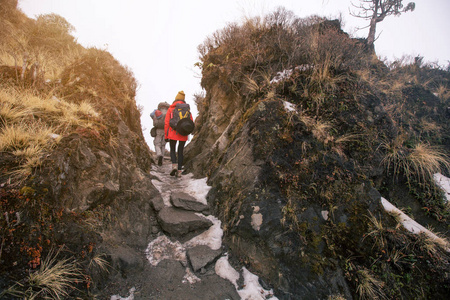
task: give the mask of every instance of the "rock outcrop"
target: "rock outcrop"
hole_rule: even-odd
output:
[[[360,293],[362,281],[372,278],[404,278],[404,272],[392,265],[392,259],[385,255],[387,251],[401,251],[397,248],[400,238],[414,243],[416,238],[395,229],[394,221],[383,210],[380,204],[381,195],[378,191],[408,190],[403,178],[393,178],[389,171],[399,166],[386,165],[388,159],[384,150],[395,151],[390,141],[399,139],[400,133],[418,138],[413,125],[426,115],[433,115],[434,121],[447,128],[445,111],[433,96],[414,83],[399,92],[408,99],[401,112],[389,104],[389,96],[381,91],[379,86],[353,81],[364,70],[383,78],[401,79],[380,62],[371,59],[373,52],[365,47],[364,42],[353,40],[334,26],[309,26],[305,20],[290,20],[281,10],[266,18],[263,26],[255,19],[241,26],[230,26],[216,33],[214,41],[208,39],[202,47],[202,85],[206,92],[205,96],[197,101],[199,112],[194,139],[187,145],[186,168],[199,176],[206,176],[212,188],[208,196],[208,203],[223,223],[226,242],[232,251],[269,285],[274,288],[279,299],[325,299],[329,297],[369,297]],[[407,286],[387,279],[382,284],[390,288],[374,287],[380,295],[411,295],[417,292]],[[428,284],[430,296],[443,297],[445,278],[430,281],[420,273],[414,273],[417,280]],[[374,219],[370,216],[375,216],[392,231],[389,244],[374,237]],[[373,263],[367,259],[375,256],[385,258],[377,264],[386,271],[373,271]],[[444,265],[449,258],[439,249],[441,260],[435,261],[435,267],[448,270]],[[429,142],[448,144],[448,136],[440,140],[430,136]],[[435,271],[422,258],[419,263],[431,274]],[[416,257],[424,254],[416,247],[408,254]],[[428,99],[422,109],[415,105],[423,97]],[[424,221],[442,226],[430,218],[423,216]],[[402,121],[393,116],[395,110],[399,117]],[[424,215],[418,210],[413,215]],[[418,199],[407,199],[412,203]]]

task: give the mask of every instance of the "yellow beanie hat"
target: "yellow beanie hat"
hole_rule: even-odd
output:
[[[185,100],[185,95],[184,91],[179,91],[175,98],[175,100]]]

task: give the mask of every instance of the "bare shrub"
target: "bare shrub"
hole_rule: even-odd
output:
[[[89,48],[87,52],[78,58],[63,71],[61,80],[67,92],[71,91],[76,95],[86,92],[95,97],[105,97],[110,100],[115,99],[121,99],[123,102],[114,103],[119,107],[123,108],[127,99],[132,99],[136,96],[137,83],[131,70],[123,66],[108,52],[94,48]],[[74,100],[78,97],[70,97]]]

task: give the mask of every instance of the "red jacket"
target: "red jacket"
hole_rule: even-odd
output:
[[[188,140],[188,136],[184,136],[179,134],[173,129],[171,128],[169,124],[172,114],[173,111],[177,103],[185,103],[184,101],[178,100],[180,101],[175,101],[169,108],[166,114],[165,121],[164,132],[165,130],[165,139],[175,140],[182,141],[186,141]],[[192,113],[190,116],[191,120],[193,120]]]

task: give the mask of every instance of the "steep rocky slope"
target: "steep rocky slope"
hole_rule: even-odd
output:
[[[186,169],[199,177],[207,176],[212,188],[208,196],[208,210],[220,218],[233,266],[243,266],[260,277],[260,284],[268,290],[273,288],[278,299],[426,298],[443,299],[449,292],[449,259],[445,241],[439,244],[424,235],[415,235],[402,228],[396,218],[386,214],[380,203],[381,196],[391,201],[425,225],[431,225],[448,237],[448,204],[443,203],[442,192],[432,184],[431,175],[439,171],[449,177],[449,71],[423,63],[420,56],[409,62],[384,63],[361,41],[352,39],[340,29],[339,22],[319,18],[299,19],[281,8],[268,16],[230,25],[208,38],[200,48],[203,86],[207,95],[196,100],[199,112],[195,136],[187,148]],[[0,0],[0,152],[0,202],[1,206],[0,287],[5,298],[56,297],[53,288],[62,287],[59,296],[71,298],[108,297],[117,290],[124,296],[137,281],[136,298],[220,295],[237,296],[233,285],[217,277],[209,266],[197,287],[180,283],[185,265],[168,260],[154,268],[146,263],[143,250],[164,231],[172,231],[163,215],[164,197],[153,184],[158,178],[150,173],[151,155],[142,135],[139,111],[135,104],[136,82],[132,73],[104,50],[82,48],[71,35],[72,26],[58,15],[43,15],[32,21],[19,11],[15,0]],[[38,276],[47,270],[62,271],[63,275],[49,285]],[[175,226],[174,236],[185,229]]]
[[[324,299],[328,297],[361,298],[444,298],[449,291],[448,251],[421,235],[414,235],[402,228],[394,218],[385,213],[380,203],[381,195],[407,211],[425,225],[431,225],[448,237],[448,204],[444,204],[442,191],[434,185],[430,175],[435,172],[449,173],[449,131],[448,98],[449,72],[424,64],[419,56],[411,62],[387,65],[378,59],[372,49],[367,49],[363,41],[352,39],[340,29],[339,22],[316,18],[300,19],[281,9],[263,18],[248,20],[241,25],[232,24],[210,36],[200,48],[203,86],[207,93],[196,100],[199,111],[195,136],[187,148],[188,170],[209,178],[208,183],[213,187],[209,195],[209,203],[223,223],[227,242],[243,263],[267,281],[267,285],[274,287],[279,299]]]
[[[0,157],[1,166],[0,185],[1,209],[0,286],[2,297],[58,297],[68,293],[85,298],[104,287],[107,278],[133,267],[133,257],[138,257],[150,238],[153,225],[158,225],[150,199],[160,194],[150,182],[151,153],[143,137],[140,121],[140,114],[134,99],[137,85],[132,73],[105,51],[92,48],[88,50],[77,44],[70,32],[74,28],[61,17],[53,14],[40,16],[35,20],[29,19],[17,9],[17,1],[0,1],[0,84],[1,88]],[[56,272],[59,265],[62,273],[55,282],[46,282],[39,274]],[[53,293],[58,287],[62,288],[59,295]],[[3,294],[8,288],[10,293]]]

